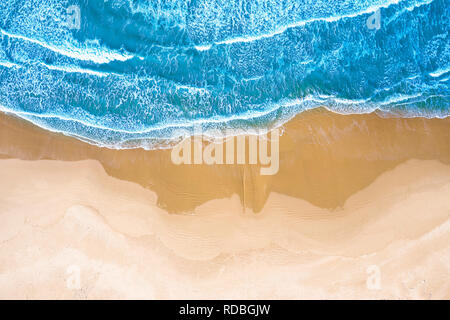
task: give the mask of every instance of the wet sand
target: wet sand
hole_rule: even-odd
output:
[[[100,162],[108,174],[119,179],[134,182],[157,193],[159,206],[172,213],[190,213],[198,206],[210,200],[228,198],[234,194],[238,195],[243,206],[255,212],[261,211],[270,193],[275,192],[306,200],[319,207],[332,209],[342,206],[351,195],[369,185],[381,174],[410,159],[437,160],[445,164],[450,164],[450,119],[426,119],[422,118],[406,119],[384,119],[375,114],[359,115],[337,115],[322,109],[301,113],[283,127],[284,133],[280,138],[280,170],[275,176],[261,176],[259,165],[176,165],[171,162],[170,150],[147,151],[142,149],[118,150],[97,147],[60,134],[50,133],[18,119],[0,115],[0,155],[25,160],[40,160],[45,159],[71,161],[92,159]]]
[[[366,298],[423,299],[450,298],[450,128],[450,119],[385,119],[373,114],[343,116],[321,109],[303,113],[286,124],[280,140],[280,171],[274,176],[260,176],[258,165],[174,165],[170,160],[170,150],[114,150],[99,148],[59,134],[47,132],[19,119],[0,115],[0,298],[256,298]],[[79,273],[79,285],[73,285],[74,274]]]

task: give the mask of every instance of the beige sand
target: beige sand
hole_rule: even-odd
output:
[[[280,154],[281,169],[278,175],[263,177],[255,175],[255,166],[174,166],[167,159],[168,151],[147,152],[142,150],[114,151],[93,147],[69,138],[47,133],[20,121],[4,116],[0,118],[0,205],[0,298],[268,298],[366,298],[425,299],[450,298],[450,167],[449,120],[401,119],[381,119],[375,115],[339,116],[321,110],[298,117],[286,125],[286,132],[281,139]],[[247,178],[243,183],[243,171]]]
[[[223,200],[212,200],[198,207],[193,215],[171,215],[158,208],[155,194],[135,184],[107,176],[102,167],[95,161],[78,162],[1,160],[0,169],[1,184],[0,247],[0,298],[299,298],[450,298],[450,202],[450,167],[434,161],[411,160],[382,175],[370,186],[350,197],[343,208],[331,212],[294,198],[272,192],[260,215],[239,213],[240,203],[236,196]],[[80,272],[80,287],[70,285],[74,269]],[[379,287],[371,285],[373,278],[379,272]]]

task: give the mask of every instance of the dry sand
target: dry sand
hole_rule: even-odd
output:
[[[284,126],[285,133],[280,139],[280,172],[273,176],[258,176],[259,166],[241,165],[173,165],[170,160],[170,151],[112,150],[95,147],[61,135],[46,132],[27,123],[4,115],[0,116],[0,285],[0,298],[256,298],[366,298],[425,299],[450,298],[450,119],[383,119],[374,114],[345,116],[332,114],[323,109],[300,114]]]

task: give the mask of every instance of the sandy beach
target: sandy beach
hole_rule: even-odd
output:
[[[260,165],[176,165],[171,162],[170,150],[115,150],[97,147],[63,135],[46,131],[20,119],[4,114],[0,116],[0,298],[77,299],[139,298],[150,299],[339,299],[352,298],[375,299],[450,299],[450,119],[400,118],[383,118],[376,114],[339,115],[320,108],[298,115],[283,126],[279,152],[280,170],[273,176],[258,175]]]

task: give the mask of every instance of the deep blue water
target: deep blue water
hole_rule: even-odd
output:
[[[65,133],[87,141],[111,147],[159,147],[176,134],[175,129],[202,122],[209,129],[269,127],[283,122],[302,111],[324,105],[330,110],[340,113],[366,113],[376,110],[387,116],[416,117],[446,117],[450,115],[450,20],[449,0],[214,0],[104,0],[3,0],[0,4],[0,110],[14,113],[46,129]],[[380,19],[379,28],[366,22],[378,9]]]

